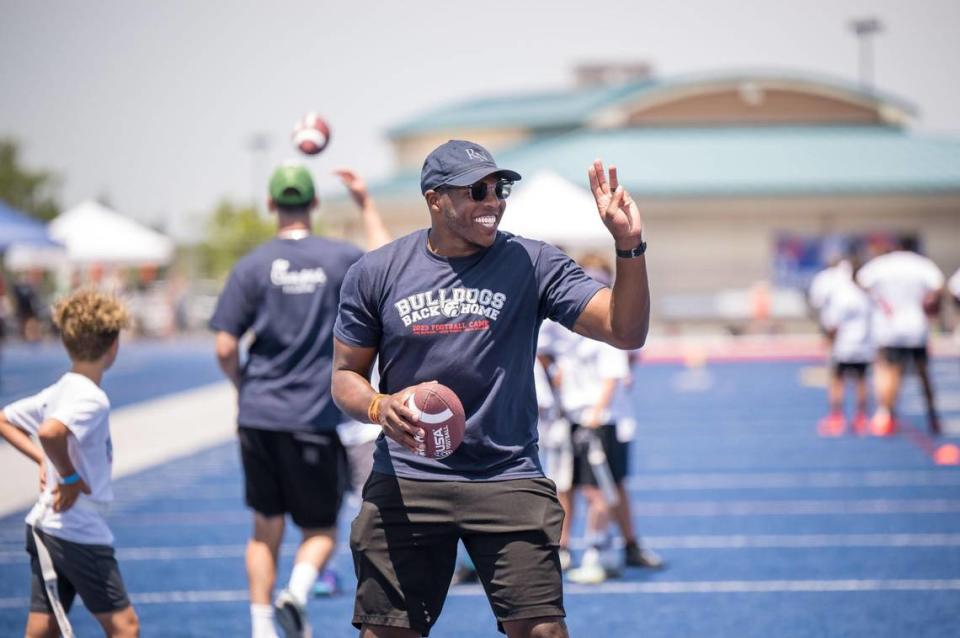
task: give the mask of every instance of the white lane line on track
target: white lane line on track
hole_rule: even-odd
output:
[[[946,499],[866,499],[862,500],[794,500],[772,501],[719,501],[665,502],[654,503],[633,501],[634,514],[640,516],[796,516],[819,515],[876,515],[899,514],[940,514],[960,512],[960,500]]]
[[[857,500],[839,499],[749,500],[649,502],[635,496],[631,500],[634,514],[640,516],[781,516],[842,515],[943,514],[960,513],[960,499],[861,499]],[[117,513],[109,516],[108,520],[112,527],[156,527],[166,525],[249,525],[249,513],[238,510],[214,512],[144,513]],[[12,530],[8,533],[0,533],[0,540],[15,542],[24,534],[19,530]]]
[[[960,534],[932,533],[905,533],[901,534],[810,534],[788,535],[696,535],[674,536],[643,536],[644,545],[658,549],[700,550],[705,549],[764,549],[877,548],[960,547]],[[239,558],[244,557],[245,545],[234,544],[230,545],[216,545],[153,547],[120,547],[115,551],[119,562],[138,561],[158,561]],[[0,549],[0,564],[24,564],[29,560],[23,548]],[[573,538],[571,544],[572,550],[583,549],[588,545],[584,538]],[[281,553],[293,554],[298,547],[294,542],[281,546]],[[338,546],[337,555],[349,555],[349,548]]]
[[[565,595],[589,594],[628,594],[647,593],[651,594],[740,593],[843,592],[935,591],[960,591],[960,579],[923,579],[877,580],[840,580],[708,581],[678,582],[606,582],[598,586],[578,585],[567,584],[564,588]]]
[[[876,579],[850,580],[692,581],[640,582],[609,581],[596,586],[565,584],[564,595],[629,594],[645,594],[788,593],[810,592],[817,593],[935,591],[960,591],[960,579]],[[247,590],[201,590],[197,591],[180,591],[131,593],[130,598],[135,605],[162,604],[219,603],[247,603],[249,595]],[[479,584],[452,588],[449,596],[484,596],[482,588]],[[27,608],[29,601],[27,597],[0,598],[0,609]]]
[[[928,547],[953,547],[960,546],[960,534],[919,533],[907,534],[810,534],[788,535],[715,535],[669,536],[643,536],[644,544],[659,549],[738,549],[761,548],[869,548],[884,547],[905,548]]]
[[[667,490],[782,489],[811,488],[875,487],[960,486],[960,472],[946,471],[879,471],[857,472],[827,472],[811,473],[783,472],[769,473],[689,473],[666,475],[656,475],[642,474],[627,478],[627,486],[633,490],[656,491]]]

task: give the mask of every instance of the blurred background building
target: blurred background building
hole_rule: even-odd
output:
[[[924,251],[948,274],[960,265],[960,140],[910,133],[915,110],[907,100],[840,79],[794,72],[752,71],[657,77],[645,63],[584,65],[577,68],[574,88],[549,92],[501,95],[448,105],[396,124],[388,133],[396,156],[396,175],[372,186],[390,230],[400,235],[429,224],[419,186],[419,169],[428,151],[453,137],[477,141],[496,153],[498,163],[523,173],[500,228],[563,245],[570,253],[612,247],[586,195],[586,168],[596,156],[619,166],[623,181],[641,203],[650,244],[650,277],[655,296],[654,320],[661,329],[675,330],[713,325],[740,332],[752,322],[769,320],[775,329],[809,328],[803,295],[810,278],[840,246],[854,240],[877,251],[902,234],[917,237]],[[361,231],[346,199],[327,203],[325,218],[334,233],[359,239]]]

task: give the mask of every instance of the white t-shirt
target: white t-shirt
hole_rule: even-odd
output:
[[[104,518],[108,505],[113,499],[111,478],[112,464],[112,445],[109,426],[110,400],[100,387],[84,375],[68,372],[55,384],[32,396],[13,403],[4,408],[4,414],[11,423],[35,435],[45,420],[55,419],[63,423],[68,429],[67,447],[70,460],[91,491],[91,495],[81,494],[73,506],[65,512],[57,513],[49,506],[54,488],[62,479],[53,465],[47,458],[46,489],[26,519],[50,535],[77,543],[109,545],[113,543],[113,535]]]
[[[830,298],[838,283],[852,278],[851,264],[844,260],[817,273],[812,280],[808,292],[808,298],[810,305],[822,313],[827,308]]]
[[[541,413],[549,411],[553,409],[555,405],[555,400],[548,376],[539,359],[534,359],[534,374],[535,390],[537,399],[538,407]]]
[[[872,259],[860,269],[857,275],[857,282],[869,292],[874,302],[873,327],[877,345],[884,347],[923,347],[927,342],[929,323],[923,308],[923,301],[926,295],[941,288],[944,283],[944,276],[937,266],[927,258],[909,251],[895,251]]]
[[[845,363],[869,363],[873,358],[875,350],[872,337],[872,305],[868,294],[849,278],[845,281],[837,280],[829,302],[823,310],[822,321],[825,328],[837,331],[832,345],[832,357],[834,361]]]
[[[960,269],[958,269],[951,277],[948,282],[947,286],[949,291],[955,298],[960,299]]]
[[[611,379],[621,382],[629,376],[629,364],[626,352],[617,349],[610,345],[572,333],[574,337],[562,352],[556,354],[561,373],[561,402],[570,419],[576,422],[582,422],[589,411],[594,408],[603,390],[604,381]],[[614,422],[620,415],[613,414],[610,407],[598,416],[601,423]]]

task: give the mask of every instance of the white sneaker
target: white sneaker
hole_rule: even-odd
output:
[[[568,549],[564,548],[560,548],[558,551],[559,555],[559,559],[561,570],[565,572],[565,571],[569,570],[572,564],[572,558],[570,553]]]
[[[567,572],[567,577],[570,582],[577,584],[583,584],[592,585],[604,583],[607,578],[606,570],[601,565],[582,565]]]
[[[602,563],[599,551],[593,547],[589,547],[584,553],[579,567],[568,571],[568,579],[572,582],[578,584],[599,584],[603,582],[607,579],[607,572]]]
[[[285,638],[309,638],[311,634],[310,628],[307,622],[305,606],[297,601],[296,598],[285,588],[278,596],[274,604],[276,619],[284,633]]]

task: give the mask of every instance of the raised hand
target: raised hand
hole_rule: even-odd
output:
[[[334,174],[339,177],[341,181],[346,187],[354,200],[358,206],[363,207],[367,200],[368,195],[366,182],[358,174],[348,169],[339,169],[334,171]]]
[[[619,183],[616,166],[609,166],[609,180],[605,173],[601,159],[597,159],[588,170],[588,177],[601,220],[614,238],[618,248],[629,249],[636,247],[641,240],[642,224],[639,209],[625,188]]]

